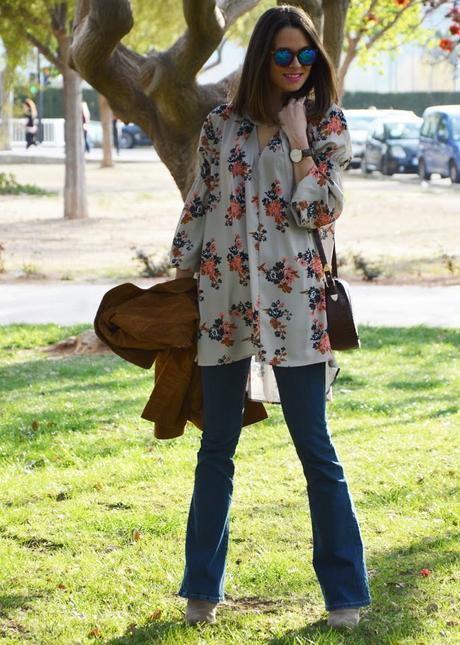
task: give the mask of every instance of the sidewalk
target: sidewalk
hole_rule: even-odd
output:
[[[351,287],[355,314],[358,324],[380,326],[409,326],[421,324],[444,327],[460,327],[459,305],[460,299],[460,285],[445,287],[401,286],[384,285],[378,286],[354,284]],[[46,323],[51,322],[63,325],[78,323],[92,324],[96,311],[104,293],[123,280],[116,283],[65,283],[59,282],[7,284],[0,284],[0,325],[16,323]],[[144,288],[151,286],[155,280],[135,279],[130,281]]]
[[[27,151],[24,146],[13,145],[12,150],[0,150],[0,164],[7,164],[24,163],[39,164],[64,163],[65,155],[63,147],[54,147],[43,144],[31,147]],[[137,162],[160,162],[159,158],[153,146],[143,146],[130,149],[121,149],[118,156],[115,150],[112,150],[114,163]],[[102,159],[102,148],[91,148],[90,152],[85,154],[85,160],[88,162],[100,163]]]

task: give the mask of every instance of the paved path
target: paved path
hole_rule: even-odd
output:
[[[358,323],[363,324],[391,326],[409,326],[421,324],[432,326],[460,327],[460,285],[443,287],[369,285],[353,284],[352,289],[353,304]],[[27,282],[18,284],[0,283],[0,325],[23,322],[32,323],[41,323],[52,322],[60,324],[86,323],[91,324],[100,301],[104,293],[116,284],[110,282],[105,284],[48,282],[44,284]],[[152,280],[131,280],[143,288],[151,286]]]
[[[47,164],[64,163],[65,157],[65,151],[64,147],[55,147],[42,144],[36,147],[32,147],[26,150],[22,144],[21,146],[14,144],[11,150],[0,150],[0,164],[30,163],[34,164]],[[133,162],[158,162],[159,158],[153,146],[143,146],[130,149],[121,149],[118,156],[114,149],[112,152],[114,162],[118,163]],[[91,148],[90,152],[85,154],[85,160],[88,162],[95,162],[99,163],[102,159],[102,148]]]

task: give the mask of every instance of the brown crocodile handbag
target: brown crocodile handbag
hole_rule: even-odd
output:
[[[313,234],[323,267],[326,283],[325,289],[327,322],[327,329],[332,349],[335,350],[346,350],[360,348],[360,341],[357,326],[354,320],[349,286],[347,282],[337,277],[337,269],[335,245],[333,251],[332,268],[327,262],[323,246],[318,229],[314,229]]]

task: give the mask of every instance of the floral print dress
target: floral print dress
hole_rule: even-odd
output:
[[[198,149],[199,171],[187,195],[171,248],[170,258],[173,267],[197,272],[200,316],[197,363],[204,366],[226,364],[252,355],[259,365],[298,366],[323,362],[335,365],[327,331],[324,279],[321,263],[312,234],[314,228],[319,228],[327,259],[331,259],[334,237],[334,223],[343,209],[343,195],[340,171],[349,164],[352,154],[350,137],[343,111],[334,102],[318,124],[308,123],[307,132],[316,165],[294,188],[293,165],[289,157],[289,142],[283,130],[279,129],[260,153],[256,127],[258,123],[247,116],[236,115],[229,104],[222,104],[210,112],[202,127]]]

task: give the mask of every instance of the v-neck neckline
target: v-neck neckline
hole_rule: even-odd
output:
[[[256,143],[257,148],[258,158],[260,158],[266,149],[270,149],[269,147],[275,138],[278,138],[281,142],[281,129],[279,126],[270,138],[262,149],[260,149],[260,142],[258,132],[258,127],[264,125],[262,124],[254,123],[254,127]]]

